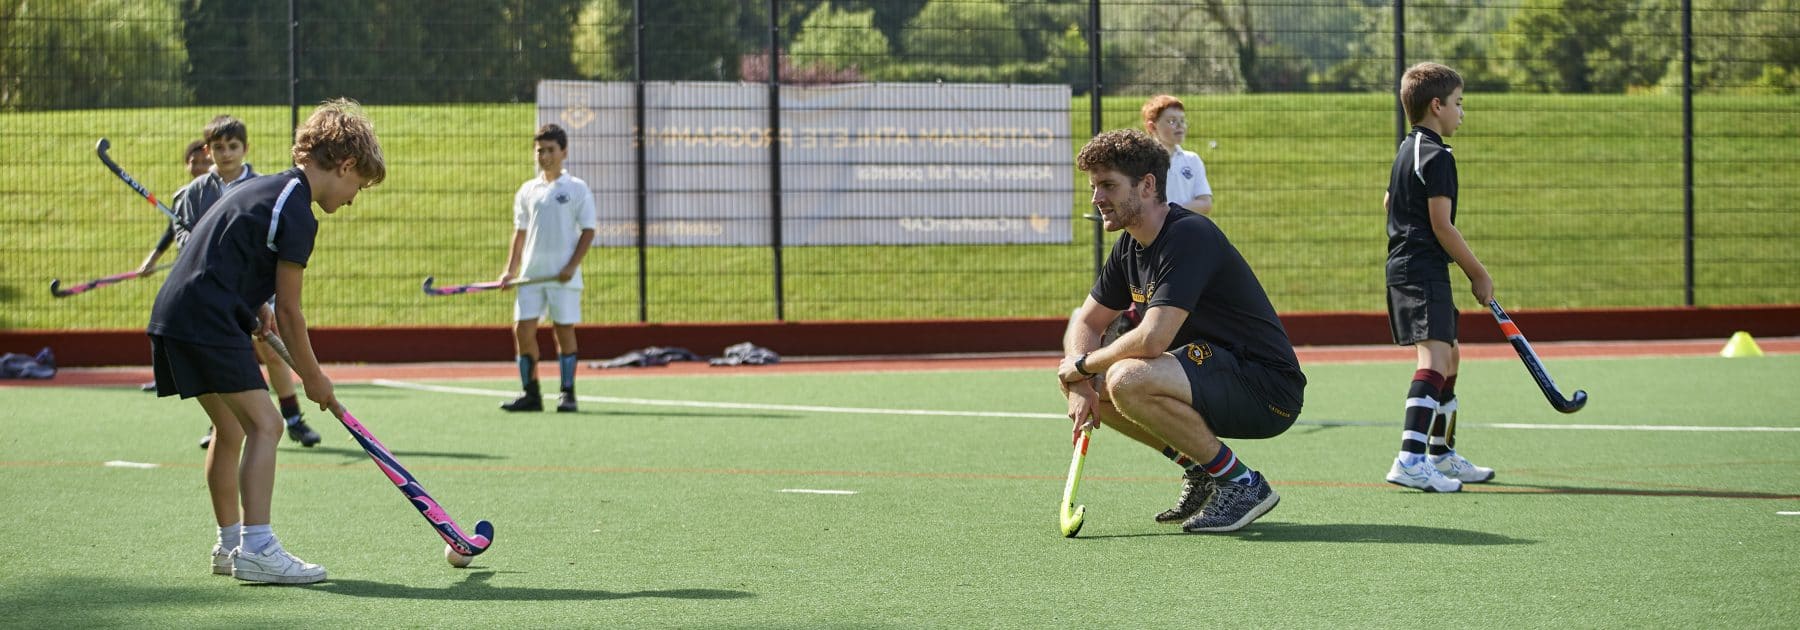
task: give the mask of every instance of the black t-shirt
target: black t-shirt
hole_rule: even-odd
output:
[[[1429,198],[1441,196],[1451,199],[1451,222],[1455,221],[1458,185],[1456,165],[1451,149],[1436,132],[1416,125],[1409,136],[1401,143],[1393,164],[1388,190],[1389,206],[1387,211],[1388,253],[1386,279],[1388,285],[1415,284],[1426,282],[1446,282],[1450,280],[1448,266],[1452,261],[1438,240],[1432,227],[1429,210]]]
[[[1122,311],[1136,304],[1141,311],[1164,304],[1186,310],[1188,314],[1169,349],[1200,341],[1223,347],[1242,358],[1294,376],[1301,385],[1304,381],[1294,349],[1270,301],[1251,268],[1212,220],[1170,203],[1170,212],[1158,236],[1148,247],[1141,247],[1128,234],[1120,238],[1113,248],[1090,294],[1101,306]]]
[[[249,347],[248,325],[254,320],[256,309],[274,295],[277,261],[284,260],[305,266],[312,252],[318,224],[312,212],[310,188],[299,168],[257,178],[233,186],[202,216],[156,297],[147,332],[196,344],[231,347]]]

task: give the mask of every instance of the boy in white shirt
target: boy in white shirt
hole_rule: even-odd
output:
[[[1147,133],[1170,153],[1170,168],[1167,173],[1166,200],[1196,213],[1209,216],[1213,204],[1212,191],[1206,176],[1205,166],[1198,155],[1179,146],[1188,133],[1184,106],[1180,100],[1170,95],[1158,95],[1146,102],[1141,111]]]
[[[542,398],[536,370],[539,353],[537,338],[538,322],[547,312],[554,326],[561,377],[561,394],[557,412],[577,412],[573,381],[578,359],[574,325],[580,322],[582,279],[579,266],[595,238],[597,222],[594,198],[586,183],[562,169],[568,154],[568,134],[557,124],[545,124],[534,137],[536,162],[541,173],[523,184],[514,197],[514,232],[506,268],[499,279],[504,286],[519,278],[537,280],[554,277],[558,281],[517,286],[514,333],[523,392],[518,399],[500,406],[505,411],[543,411]]]

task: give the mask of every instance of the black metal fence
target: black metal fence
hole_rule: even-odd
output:
[[[1182,97],[1191,126],[1183,146],[1203,158],[1216,202],[1213,216],[1252,262],[1281,311],[1381,310],[1384,237],[1380,197],[1402,120],[1392,92],[1398,71],[1417,60],[1440,60],[1463,73],[1469,115],[1455,143],[1463,182],[1459,224],[1510,304],[1527,308],[1800,303],[1800,21],[1792,0],[1520,0],[1516,2],[1326,2],[1319,0],[1156,2],[949,0],[475,0],[60,2],[0,1],[0,249],[0,327],[133,327],[143,323],[156,278],[56,300],[43,292],[48,279],[81,280],[134,269],[161,231],[158,216],[93,161],[93,142],[107,136],[124,167],[164,194],[188,179],[176,156],[214,114],[233,113],[251,127],[250,162],[264,173],[286,168],[290,132],[314,102],[344,95],[368,104],[390,161],[390,180],[326,223],[309,276],[308,309],[316,325],[493,324],[511,317],[504,298],[424,298],[416,284],[429,273],[444,283],[490,280],[502,269],[510,236],[512,193],[534,173],[529,151],[539,81],[746,82],[766,86],[766,100],[746,105],[778,136],[792,113],[768,105],[805,86],[863,83],[976,83],[1068,86],[1068,145],[1078,147],[1097,130],[1142,126],[1137,109],[1150,95]],[[634,194],[607,209],[638,218],[637,234],[650,234],[648,206],[660,196],[704,188],[718,206],[754,209],[770,233],[765,246],[636,245],[595,248],[584,265],[586,322],[1057,317],[1078,303],[1111,236],[1085,220],[1086,180],[1072,172],[1065,205],[1042,213],[1075,226],[1066,243],[798,245],[782,241],[799,219],[782,216],[783,200],[834,190],[805,179],[775,141],[759,176],[721,181],[679,181],[652,151],[631,159]],[[666,112],[637,99],[636,130]]]

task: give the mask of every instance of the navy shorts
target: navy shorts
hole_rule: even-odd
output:
[[[1459,313],[1455,306],[1450,282],[1444,281],[1389,286],[1387,295],[1390,324],[1393,341],[1399,345],[1412,345],[1425,340],[1435,340],[1452,343],[1457,340],[1457,322]]]
[[[1194,409],[1199,412],[1217,438],[1260,439],[1273,437],[1287,431],[1299,416],[1303,398],[1303,388],[1294,377],[1252,361],[1244,361],[1228,350],[1213,344],[1198,342],[1168,351],[1184,369],[1190,385]]]
[[[254,351],[251,347],[240,348],[204,345],[166,338],[160,335],[150,335],[153,365],[157,395],[161,397],[177,395],[184,399],[206,394],[227,394],[267,388]]]

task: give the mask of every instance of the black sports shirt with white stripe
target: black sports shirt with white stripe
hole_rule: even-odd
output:
[[[196,344],[249,348],[251,341],[246,333],[258,307],[274,295],[277,262],[283,260],[306,266],[312,252],[319,224],[311,211],[311,190],[298,168],[233,185],[201,218],[157,295],[146,332]]]
[[[1431,224],[1428,201],[1431,197],[1444,196],[1451,200],[1451,223],[1455,222],[1458,190],[1457,170],[1451,149],[1437,132],[1416,125],[1401,144],[1394,160],[1388,189],[1389,205],[1387,210],[1388,256],[1386,267],[1386,281],[1389,286],[1433,282],[1449,282],[1448,266],[1452,261],[1437,239]]]

